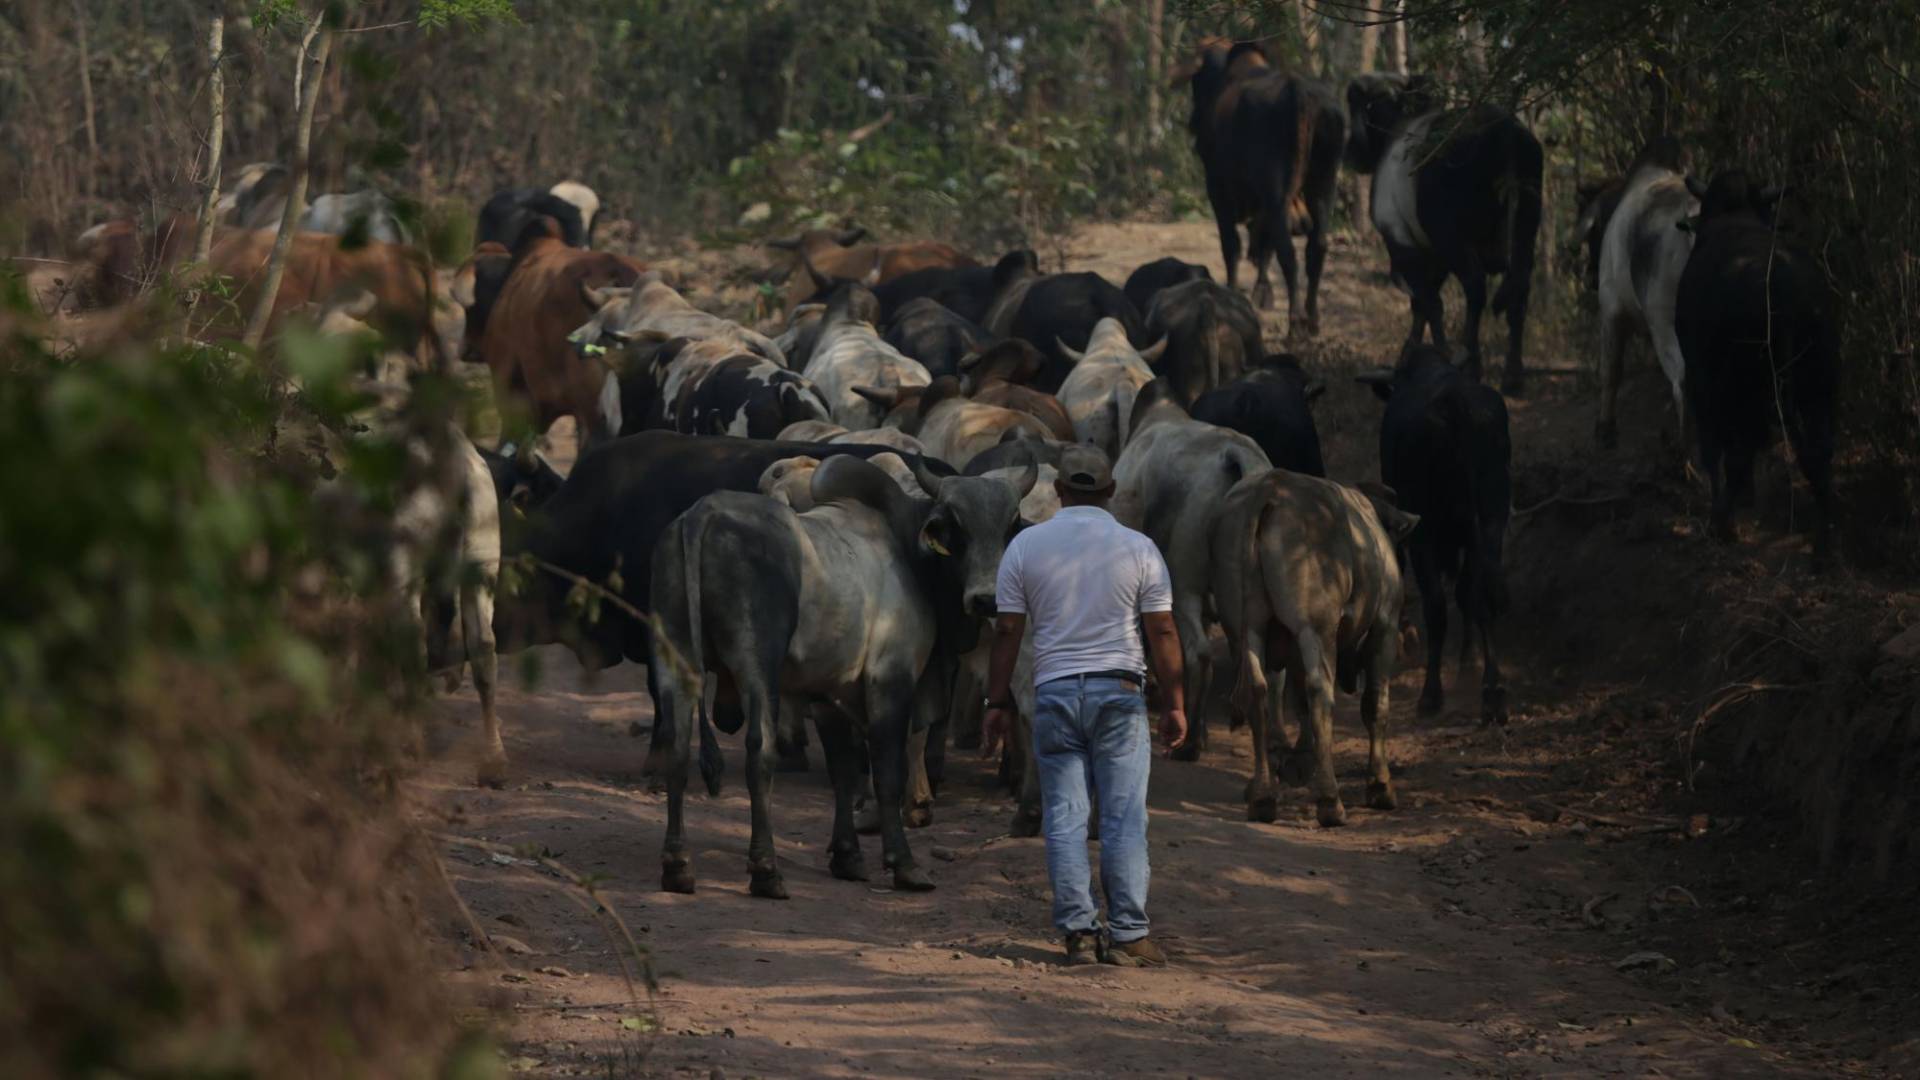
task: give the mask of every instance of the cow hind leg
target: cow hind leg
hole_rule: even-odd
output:
[[[1601,318],[1600,379],[1600,406],[1595,431],[1596,444],[1605,450],[1617,446],[1617,398],[1623,371],[1624,356],[1627,344],[1627,333],[1623,318],[1619,314],[1603,311]]]
[[[740,692],[747,719],[745,744],[747,783],[750,797],[751,831],[748,849],[751,894],[762,898],[787,899],[789,895],[778,866],[770,817],[770,803],[773,773],[772,750],[778,714],[778,698],[765,683],[757,678],[740,683]]]
[[[835,812],[829,849],[830,871],[834,877],[842,880],[867,881],[868,873],[854,821],[854,799],[861,782],[860,760],[862,755],[853,733],[851,721],[839,710],[822,707],[814,711],[815,722],[833,785]]]
[[[1386,744],[1386,728],[1389,711],[1390,684],[1397,653],[1397,626],[1391,621],[1384,621],[1372,630],[1372,655],[1367,665],[1361,703],[1361,714],[1369,736],[1369,779],[1367,787],[1367,805],[1373,809],[1392,810],[1397,808],[1397,799],[1392,786]]]
[[[1306,335],[1307,327],[1300,307],[1299,270],[1286,209],[1285,196],[1280,199],[1278,210],[1267,214],[1264,223],[1267,240],[1277,259],[1288,298],[1288,336]]]
[[[1323,647],[1321,634],[1316,629],[1305,629],[1298,636],[1298,653],[1307,707],[1303,723],[1303,739],[1310,726],[1313,743],[1312,772],[1307,786],[1315,801],[1317,819],[1322,826],[1331,827],[1345,825],[1346,817],[1332,760],[1334,674],[1331,658]]]
[[[1284,670],[1283,686],[1275,704],[1275,739],[1285,746],[1284,716],[1290,712],[1296,719],[1300,734],[1293,745],[1285,748],[1277,768],[1278,779],[1290,785],[1306,785],[1310,779],[1315,748],[1312,726],[1309,720],[1305,673],[1288,634],[1285,655],[1273,655],[1270,669]]]
[[[1241,668],[1233,697],[1233,708],[1236,716],[1247,716],[1251,719],[1253,757],[1251,774],[1245,793],[1248,820],[1272,824],[1277,818],[1277,795],[1272,779],[1269,740],[1274,719],[1269,712],[1269,685],[1263,662],[1265,655],[1265,636],[1249,628],[1244,633],[1244,640],[1235,651]]]
[[[507,775],[507,763],[495,701],[498,662],[496,642],[492,628],[493,612],[492,586],[488,583],[476,581],[461,584],[460,614],[465,652],[472,671],[482,713],[483,739],[477,781],[484,786],[498,787],[504,783]]]
[[[1481,324],[1487,301],[1487,276],[1476,260],[1470,259],[1468,265],[1461,268],[1458,274],[1464,296],[1465,311],[1462,331],[1466,352],[1466,374],[1476,382],[1483,379],[1483,359],[1481,343]]]
[[[667,803],[667,827],[662,849],[662,890],[669,892],[691,894],[696,890],[696,880],[684,838],[684,808],[693,737],[693,713],[698,704],[699,684],[680,688],[678,676],[663,681],[656,727],[670,727],[665,764]]]
[[[1235,213],[1230,202],[1219,189],[1217,185],[1209,184],[1210,202],[1214,210],[1224,266],[1225,281],[1228,288],[1236,288],[1238,269],[1242,247]]]
[[[1265,228],[1263,218],[1257,216],[1248,224],[1249,256],[1255,272],[1255,282],[1252,292],[1252,300],[1260,310],[1270,310],[1273,304],[1273,293],[1268,267],[1272,250],[1271,239]]]

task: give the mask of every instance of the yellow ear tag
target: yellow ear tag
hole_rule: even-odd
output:
[[[928,544],[937,555],[944,556],[951,556],[952,553],[936,539],[929,534],[925,538]]]

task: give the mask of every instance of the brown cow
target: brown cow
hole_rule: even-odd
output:
[[[536,429],[544,430],[563,414],[575,417],[582,443],[615,436],[619,424],[600,407],[609,372],[605,364],[579,352],[568,336],[600,313],[591,296],[608,287],[630,288],[645,270],[643,265],[617,254],[571,247],[550,234],[524,243],[494,302],[478,352],[493,374],[498,401],[512,394],[528,403]]]
[[[1054,439],[1065,442],[1075,442],[1073,423],[1065,408],[1055,396],[1025,385],[1039,374],[1046,361],[1046,356],[1029,343],[1018,339],[1005,339],[963,359],[961,364],[967,378],[972,401],[1026,413],[1041,421]]]
[[[793,238],[766,241],[766,247],[797,253],[788,288],[788,309],[816,299],[823,301],[839,280],[855,280],[871,288],[917,270],[932,268],[962,268],[979,266],[978,262],[951,245],[938,241],[922,240],[888,244],[858,243],[865,235],[864,227],[842,231],[822,229],[809,230]]]
[[[327,305],[365,289],[375,300],[364,321],[382,334],[390,346],[411,354],[423,370],[447,370],[459,354],[465,314],[446,291],[426,254],[412,247],[374,242],[345,247],[340,236],[317,233],[296,233],[288,250],[283,277],[273,303],[272,325],[277,325],[290,313],[310,304]],[[222,231],[209,253],[208,268],[211,273],[233,279],[238,289],[231,298],[203,300],[220,306],[212,325],[215,333],[237,334],[250,314],[264,278],[276,235],[275,230]]]
[[[1049,429],[1037,418],[1017,410],[970,401],[962,395],[959,379],[944,375],[925,387],[854,387],[853,391],[889,412],[885,423],[919,439],[928,453],[962,470],[975,456],[1009,438],[1046,440]]]

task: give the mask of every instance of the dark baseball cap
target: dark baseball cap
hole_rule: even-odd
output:
[[[1058,469],[1059,481],[1071,490],[1093,494],[1104,492],[1113,484],[1111,466],[1107,457],[1098,447],[1082,444],[1074,444],[1065,448],[1062,452]]]

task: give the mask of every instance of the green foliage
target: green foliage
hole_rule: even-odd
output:
[[[0,617],[0,939],[0,1073],[8,1076],[172,1074],[337,1075],[426,1072],[453,1036],[412,909],[398,890],[417,857],[387,795],[408,711],[422,691],[417,649],[388,613],[384,548],[339,507],[391,505],[401,474],[396,446],[376,440],[357,443],[351,471],[323,487],[303,453],[318,425],[338,421],[291,402],[249,357],[214,347],[120,348],[61,362],[26,334],[18,280],[0,282]],[[295,346],[287,359],[322,402],[357,403],[334,386],[347,368],[340,354]]]

